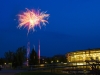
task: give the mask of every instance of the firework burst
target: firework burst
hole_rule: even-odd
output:
[[[18,15],[19,19],[19,23],[18,28],[25,27],[23,28],[27,27],[28,29],[28,34],[29,32],[32,28],[34,32],[35,29],[33,29],[37,26],[40,27],[41,30],[41,22],[43,26],[44,25],[45,27],[46,23],[48,23],[48,21],[47,21],[49,16],[50,15],[45,13],[47,12],[40,12],[40,10],[34,11],[36,10],[32,10],[26,9],[26,11],[21,14]]]

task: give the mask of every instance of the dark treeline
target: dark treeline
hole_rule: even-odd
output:
[[[4,53],[4,58],[0,58],[0,65],[4,65],[6,62],[6,64],[11,63],[13,68],[16,68],[20,66],[21,68],[23,65],[23,63],[27,61],[27,51],[25,47],[23,46],[24,47],[20,47],[15,51],[17,52],[13,52],[9,50],[9,51]],[[66,62],[66,58],[65,55],[56,55],[52,57],[45,57],[41,56],[40,63],[41,64],[46,64],[56,63],[60,62],[58,63],[62,63]],[[29,56],[28,60],[29,58],[29,65],[38,65],[39,63],[38,55],[36,51],[33,49],[35,48],[33,48],[30,53]]]
[[[12,63],[12,67],[16,67],[15,68],[18,66],[22,66],[23,65],[23,61],[24,63],[26,59],[26,49],[23,45],[23,47],[19,47],[16,51],[17,52],[13,52],[9,50],[8,52],[5,52],[4,56],[5,56],[4,60],[8,65],[8,63]],[[2,62],[2,64],[3,64],[3,63]]]

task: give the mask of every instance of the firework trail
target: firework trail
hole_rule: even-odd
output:
[[[30,51],[30,42],[28,42],[27,47],[27,65],[28,67],[28,62],[29,60],[28,59]]]
[[[18,15],[19,19],[19,23],[18,28],[24,27],[25,29],[27,26],[28,30],[28,34],[29,32],[32,28],[34,32],[36,30],[34,28],[38,26],[38,28],[39,26],[41,30],[41,22],[43,26],[44,25],[45,26],[47,22],[48,24],[48,21],[47,21],[49,17],[49,14],[46,14],[46,12],[40,12],[40,10],[34,11],[36,10],[32,10],[26,9],[26,11],[21,14]]]
[[[27,58],[28,58],[30,51],[30,42],[28,42],[27,47]]]
[[[39,40],[39,46],[38,55],[39,65],[40,63],[40,42]]]

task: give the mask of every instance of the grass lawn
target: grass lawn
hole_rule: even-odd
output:
[[[23,72],[15,74],[16,75],[68,75],[66,74],[60,74],[48,72]]]

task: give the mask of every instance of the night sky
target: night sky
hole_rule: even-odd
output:
[[[30,44],[31,50],[35,44],[35,46],[36,52],[38,49],[38,43],[40,39],[41,51],[41,55],[44,56],[52,56],[56,54],[64,54],[71,51],[87,49],[92,48],[100,48],[100,0],[0,0],[0,56],[4,56],[4,52],[9,51],[7,50],[16,51],[18,47],[24,46],[27,47],[28,40],[29,42],[30,40]],[[35,32],[33,32],[31,31],[27,37],[27,29],[25,28],[18,29],[17,27],[19,23],[18,24],[18,19],[17,15],[23,11],[25,11],[25,8],[32,9],[41,9],[41,11],[47,11],[48,14],[50,14],[50,16],[48,20],[49,21],[49,25],[48,23],[45,28],[43,25],[41,30],[37,27]]]

